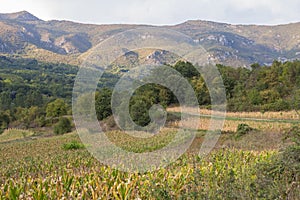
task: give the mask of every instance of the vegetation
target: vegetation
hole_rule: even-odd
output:
[[[97,92],[96,91],[95,98],[95,106],[97,117],[100,120],[102,120],[108,117],[112,114],[111,103],[111,101],[112,91],[106,88],[105,88],[101,90]]]
[[[225,85],[228,104],[229,113],[226,119],[219,142],[211,154],[206,157],[198,157],[199,146],[203,143],[203,135],[209,124],[209,110],[202,109],[199,129],[191,147],[180,159],[166,167],[153,172],[139,173],[125,173],[104,165],[91,156],[76,134],[64,134],[72,131],[71,114],[71,101],[72,87],[77,70],[74,66],[59,64],[40,63],[34,60],[0,57],[0,136],[0,199],[7,199],[298,199],[300,188],[299,130],[300,68],[300,61],[282,63],[275,61],[269,68],[254,64],[251,69],[229,67],[218,65]],[[151,120],[148,111],[155,104],[160,104],[165,108],[178,105],[178,100],[170,90],[158,84],[147,84],[135,91],[130,101],[129,109],[133,120],[140,126],[148,125]],[[130,136],[120,131],[109,131],[105,133],[109,139],[123,149],[137,153],[153,151],[168,144],[174,136],[174,131],[180,119],[177,107],[167,113],[167,128],[152,137],[139,138]],[[111,102],[112,88],[118,75],[107,73],[99,83],[95,96],[95,106],[98,119],[113,129],[116,125],[112,117]],[[201,108],[210,108],[210,97],[203,78],[190,63],[179,62],[172,66],[190,82],[195,91]],[[286,130],[286,140],[282,141],[284,135],[282,130]],[[26,129],[9,129],[9,127],[17,127]],[[36,134],[40,131],[50,135]]]
[[[5,113],[1,112],[3,113],[0,113],[0,133],[1,135],[6,128],[7,128],[10,121],[9,116]]]
[[[278,154],[275,154],[270,160],[266,162],[260,163],[259,168],[257,171],[258,178],[258,182],[256,190],[258,191],[258,197],[268,199],[275,199],[279,197],[282,199],[298,199],[300,195],[300,126],[295,126],[287,131],[287,135],[286,139],[290,139],[293,143],[293,144]],[[261,192],[262,188],[264,192]]]
[[[259,198],[264,199],[286,198],[293,199],[299,195],[299,153],[294,150],[296,146],[292,145],[281,153],[276,151],[249,151],[235,148],[234,146],[221,149],[222,143],[207,157],[201,157],[192,153],[187,153],[177,161],[166,167],[153,172],[139,173],[125,173],[103,165],[89,154],[83,147],[76,134],[69,134],[59,136],[43,138],[21,142],[1,143],[0,148],[0,161],[1,165],[0,172],[0,197],[6,199],[26,199],[30,198],[39,199],[77,198],[86,199],[134,199],[138,198],[145,199],[251,199]],[[158,144],[154,141],[162,139],[158,137],[150,139],[148,145],[145,138],[142,145],[129,138],[124,142],[124,135],[113,132],[107,132],[109,137],[124,143],[131,142],[131,147],[139,152],[147,151],[151,143]],[[274,159],[289,155],[289,159]],[[224,133],[222,141],[227,137]],[[295,129],[289,129],[291,134]],[[295,154],[287,153],[291,151]],[[196,146],[201,145],[197,142]]]
[[[29,137],[34,136],[35,134],[34,132],[29,130],[15,129],[6,129],[0,136],[0,141],[3,142],[7,142],[12,141],[19,140]]]
[[[54,133],[57,134],[63,134],[68,133],[72,131],[72,127],[71,122],[68,118],[62,117],[60,117],[58,122],[54,127]]]
[[[85,146],[81,143],[75,140],[72,141],[68,143],[63,144],[63,149],[68,150],[75,150],[84,148]]]
[[[237,133],[237,137],[239,137],[249,133],[249,132],[253,131],[253,128],[246,124],[239,124],[237,128],[236,135]]]
[[[32,127],[40,127],[53,124],[57,122],[56,118],[71,113],[71,102],[72,88],[78,68],[70,65],[58,64],[42,63],[32,59],[11,58],[2,56],[0,60],[1,67],[0,72],[0,131],[8,127],[12,122],[19,127],[27,128]],[[300,90],[300,61],[288,62],[282,63],[275,60],[270,67],[266,67],[255,64],[252,65],[252,69],[227,67],[227,66],[218,65],[225,86],[228,102],[228,111],[255,111],[263,113],[269,111],[276,111],[299,110]],[[155,104],[160,104],[166,107],[170,105],[178,104],[177,99],[170,90],[162,86],[154,84],[148,84],[141,87],[135,92],[130,104],[132,116],[137,124],[144,125],[149,123],[150,119],[147,112],[150,107]],[[195,90],[200,106],[210,108],[210,97],[203,78],[190,63],[181,61],[172,66],[186,78],[187,78]],[[99,82],[99,87],[96,93],[96,110],[98,119],[101,120],[106,118],[111,115],[110,101],[110,97],[112,93],[111,89],[118,79],[117,75],[105,73],[103,78]]]
[[[46,116],[52,118],[56,117],[60,117],[67,114],[67,110],[65,102],[61,99],[56,99],[55,101],[48,104],[46,110]]]

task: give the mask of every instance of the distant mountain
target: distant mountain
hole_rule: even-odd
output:
[[[41,20],[30,13],[26,11],[20,11],[20,12],[5,14],[0,14],[0,19],[3,20],[10,20],[27,21],[34,21]]]
[[[7,14],[0,14],[0,54],[16,54],[23,57],[32,57],[42,60],[52,62],[64,62],[72,64],[79,64],[79,58],[88,53],[90,49],[105,39],[117,33],[130,29],[145,26],[143,25],[97,25],[76,23],[68,21],[44,21],[25,11]],[[217,63],[234,66],[248,66],[253,63],[267,64],[272,62],[275,59],[283,61],[289,60],[300,59],[300,23],[274,26],[240,25],[235,25],[205,21],[193,20],[180,24],[166,27],[186,34],[193,38],[193,40],[201,44],[210,54],[212,59]],[[136,62],[142,59],[146,62],[148,58],[154,62],[164,62],[163,56],[170,57],[167,53],[154,50],[143,52],[133,52],[126,56],[129,58],[128,62],[123,60],[123,65],[129,63]]]

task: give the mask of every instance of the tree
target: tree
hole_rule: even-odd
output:
[[[42,116],[43,115],[40,108],[36,106],[33,106],[29,108],[24,108],[20,107],[16,108],[15,116],[18,122],[20,122],[25,128],[29,128],[31,124],[33,124],[37,118]]]
[[[192,85],[197,97],[199,105],[208,105],[210,102],[210,95],[204,80],[202,77],[193,78],[191,81]]]
[[[0,95],[0,108],[1,110],[5,110],[10,109],[12,100],[10,96],[10,93],[8,92],[2,92]]]
[[[67,106],[65,102],[63,101],[65,100],[60,99],[56,99],[55,101],[48,104],[46,110],[46,116],[51,118],[60,117],[67,114]]]
[[[248,97],[250,101],[251,104],[254,105],[258,105],[262,103],[262,99],[259,92],[255,89],[253,89],[248,92]]]
[[[64,134],[72,131],[72,127],[71,122],[68,118],[62,117],[60,117],[58,122],[54,127],[54,133],[57,134]]]
[[[190,62],[179,61],[175,64],[174,69],[181,73],[184,77],[189,78],[191,78],[195,76],[199,76],[199,72],[197,70]]]
[[[10,121],[9,117],[6,113],[2,112],[0,112],[0,133],[1,135],[6,128],[7,128]]]
[[[130,104],[130,114],[133,121],[137,124],[141,126],[145,126],[149,124],[151,120],[149,114],[149,109],[150,109],[152,104],[151,103],[149,99],[142,96],[137,96],[135,97],[134,97]]]
[[[98,120],[102,120],[112,115],[111,102],[112,91],[109,89],[105,88],[100,91],[101,92],[96,92],[95,95],[95,107],[97,118]]]
[[[292,100],[291,99],[291,104],[292,110],[293,108],[299,117],[300,115],[299,111],[300,109],[300,89],[298,89],[295,87],[293,91]]]

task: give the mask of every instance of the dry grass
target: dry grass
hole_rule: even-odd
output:
[[[225,120],[223,127],[221,130],[224,131],[236,131],[238,125],[244,123],[248,124],[250,127],[263,131],[268,131],[281,132],[291,127],[292,125],[291,123],[271,122],[258,121],[238,120]],[[178,127],[182,125],[182,127],[187,128],[203,130],[207,130],[209,129],[211,125],[209,124],[213,123],[213,128],[218,129],[216,125],[214,125],[216,123],[221,122],[218,120],[211,121],[209,118],[200,118],[200,121],[199,125],[197,127],[197,120],[199,120],[199,119],[195,117],[185,122],[180,124],[180,122],[176,121],[170,124],[170,126]]]
[[[217,119],[211,120],[210,118],[201,116],[200,117],[194,116],[196,117],[191,117],[186,121],[180,123],[179,121],[172,122],[170,125],[176,127],[181,126],[187,128],[205,130],[209,130],[211,126],[213,130],[214,129],[220,129],[223,131],[232,131],[232,132],[236,131],[238,125],[243,123],[247,124],[253,128],[263,131],[281,132],[289,128],[299,119],[295,111],[291,111],[287,112],[267,112],[263,114],[258,112],[242,112],[238,113],[230,112],[226,113],[226,119],[222,128],[221,124],[219,124],[223,122]],[[182,112],[187,112],[190,114],[211,115],[211,110],[202,109],[200,110],[189,108]],[[181,107],[173,107],[166,110],[172,112],[181,112]],[[224,113],[214,113],[217,115],[224,116]],[[288,121],[278,121],[283,119]],[[275,120],[273,121],[267,121],[269,120]]]
[[[0,135],[0,142],[5,142],[21,139],[32,136],[33,134],[34,136],[34,132],[28,130],[18,129],[12,128],[14,129],[8,129],[3,132],[4,133]]]
[[[264,112],[266,113],[258,112],[227,112],[226,115],[227,117],[246,118],[266,119],[290,119],[295,120],[300,119],[300,117],[297,113],[296,111],[283,111],[281,112]],[[189,109],[189,112],[194,113],[201,113],[199,114],[205,115],[209,115],[211,114],[211,110],[205,109],[201,109],[200,112],[199,112],[195,109]],[[172,108],[168,108],[167,111],[172,112],[181,112],[181,107],[170,107]]]

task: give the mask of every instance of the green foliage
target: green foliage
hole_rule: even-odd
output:
[[[38,127],[44,124],[41,124],[38,122],[40,118],[43,118],[44,116],[44,112],[43,114],[42,109],[36,106],[33,106],[29,108],[25,108],[19,107],[15,109],[15,114],[14,116],[19,125],[25,128],[34,127]]]
[[[288,147],[278,154],[273,156],[269,161],[261,163],[257,166],[257,175],[258,179],[256,187],[257,196],[260,198],[269,199],[298,199],[300,195],[300,138],[300,126],[295,126],[288,130],[286,135],[286,139],[290,140],[294,143]]]
[[[9,122],[19,127],[27,128],[47,125],[47,118],[50,118],[50,123],[54,123],[56,118],[70,113],[69,104],[70,106],[72,95],[72,89],[78,68],[72,65],[44,63],[31,59],[24,59],[1,56],[0,61],[1,66],[0,73],[0,111],[10,111]],[[223,80],[226,91],[228,106],[228,111],[257,111],[264,112],[268,111],[299,110],[300,106],[300,94],[299,90],[300,84],[300,61],[287,62],[283,63],[276,61],[269,67],[261,66],[257,64],[251,65],[251,70],[244,68],[234,68],[227,66],[217,65]],[[149,115],[145,108],[149,108],[154,104],[160,104],[164,107],[179,103],[176,96],[168,89],[160,85],[154,84],[148,84],[141,87],[134,92],[130,107],[133,107],[133,112],[140,116],[133,120],[141,124],[147,124],[149,121]],[[179,61],[173,67],[189,81],[195,92],[199,105],[209,108],[211,103],[210,96],[204,80],[193,65],[188,62]],[[99,91],[95,93],[97,119],[102,120],[110,116],[112,112],[110,106],[111,90],[106,87],[113,87],[119,77],[115,74],[105,73],[103,79],[99,81]],[[176,87],[178,91],[184,90],[181,80],[175,81],[173,76],[164,76],[162,71],[162,76],[176,83]],[[5,119],[1,121],[2,130],[8,126]],[[145,99],[146,105],[141,105],[138,99]],[[77,108],[89,112],[93,111],[89,108]],[[184,94],[183,99],[189,100],[189,94]],[[137,110],[140,106],[141,111]]]
[[[7,130],[8,125],[10,121],[9,117],[6,113],[2,112],[0,112],[0,133],[1,135],[6,128]]]
[[[110,89],[106,88],[103,89],[99,91],[101,92],[96,92],[95,97],[95,107],[96,113],[98,120],[102,120],[108,117],[112,114],[111,105],[111,100],[112,92]]]
[[[59,135],[67,133],[72,131],[72,126],[71,122],[68,118],[62,117],[61,117],[58,122],[54,127],[54,132],[55,134],[59,134]]]
[[[137,124],[141,126],[145,126],[149,124],[151,120],[149,114],[149,110],[151,107],[151,101],[147,98],[142,96],[142,97],[137,96],[131,101],[130,108],[130,114],[133,121]]]
[[[68,150],[75,150],[85,148],[85,146],[81,143],[75,140],[72,141],[64,144],[63,145],[63,149]]]
[[[60,99],[56,99],[55,101],[48,104],[46,109],[46,113],[47,117],[53,118],[56,117],[60,117],[67,114],[67,106],[65,102],[63,101],[65,100]]]
[[[184,77],[189,78],[191,78],[195,76],[199,76],[199,72],[197,70],[190,62],[179,61],[174,65],[174,69],[181,73]]]
[[[15,108],[16,107],[27,107],[36,106],[40,107],[46,104],[50,100],[54,98],[66,98],[71,99],[73,84],[78,68],[73,66],[61,64],[53,64],[38,62],[32,59],[14,58],[6,57],[2,56],[0,59],[1,70],[0,68],[0,109],[6,110]]]
[[[256,89],[253,89],[248,92],[248,96],[249,100],[252,105],[259,105],[261,104],[263,100],[260,94]]]
[[[237,128],[236,133],[237,137],[239,137],[249,133],[250,132],[254,130],[253,128],[246,124],[239,124]]]

